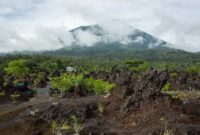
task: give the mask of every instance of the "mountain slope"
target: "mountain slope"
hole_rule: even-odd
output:
[[[71,46],[67,46],[58,50],[49,51],[45,51],[41,54],[47,55],[68,56],[84,57],[97,58],[121,59],[131,59],[135,58],[144,59],[150,61],[156,61],[183,62],[187,61],[188,62],[194,62],[199,61],[200,57],[200,53],[192,53],[181,50],[176,49],[169,47],[172,45],[164,41],[159,39],[149,34],[134,28],[128,27],[131,29],[127,32],[120,31],[116,32],[110,31],[105,30],[105,28],[98,25],[93,25],[91,26],[82,26],[77,28],[70,31],[72,33],[75,40]]]
[[[151,35],[142,31],[129,26],[124,27],[124,31],[120,26],[120,30],[116,30],[115,27],[113,29],[109,30],[109,28],[97,25],[94,25],[90,26],[82,26],[74,29],[70,31],[73,35],[75,40],[74,44],[76,45],[91,46],[86,43],[88,42],[81,42],[81,37],[80,36],[88,35],[88,37],[91,36],[91,38],[96,38],[96,42],[95,39],[92,45],[96,45],[104,44],[102,45],[119,44],[124,46],[122,47],[135,48],[143,48],[141,49],[148,48],[157,48],[170,46],[170,44]]]

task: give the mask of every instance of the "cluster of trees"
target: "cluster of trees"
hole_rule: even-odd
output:
[[[111,92],[110,91],[115,87],[115,84],[112,84],[102,80],[98,79],[96,80],[91,77],[89,78],[84,79],[82,83],[83,87],[87,89],[90,93],[93,93],[97,95],[107,94]]]
[[[104,59],[108,59],[108,58],[113,60],[118,59],[118,60],[135,59],[142,59],[149,62],[156,63],[163,63],[167,62],[171,63],[175,62],[181,64],[193,63],[199,61],[200,57],[200,53],[192,53],[181,50],[165,47],[152,48],[152,49],[144,47],[140,45],[138,47],[131,45],[129,45],[125,46],[115,42],[115,43],[103,45],[104,44],[100,44],[88,47],[84,46],[73,46],[68,49],[63,48],[59,50],[53,51],[48,51],[44,52],[45,55],[58,56],[67,56],[67,57],[71,56],[80,58],[87,57],[85,58],[96,59],[102,58]]]
[[[198,62],[193,65],[188,67],[187,70],[191,73],[196,73],[200,74],[200,62]]]
[[[116,66],[121,67],[126,66],[126,60],[128,65],[132,65],[127,61],[127,59],[131,61],[136,60],[142,60],[141,59],[145,61],[142,66],[145,68],[147,62],[149,67],[156,67],[160,68],[165,67],[178,70],[180,69],[182,70],[187,68],[200,60],[200,55],[198,54],[188,53],[183,51],[175,50],[170,51],[168,50],[158,50],[160,51],[152,50],[132,50],[132,51],[126,50],[119,50],[117,49],[112,53],[108,55],[104,50],[101,55],[96,55],[99,53],[90,53],[78,56],[79,53],[77,53],[77,56],[70,53],[67,56],[61,53],[59,53],[56,56],[54,55],[52,57],[50,52],[45,55],[16,55],[0,56],[0,69],[3,69],[2,70],[7,66],[10,61],[22,59],[27,61],[28,65],[31,70],[31,71],[35,70],[35,72],[41,71],[50,73],[51,72],[56,69],[58,70],[63,69],[67,66],[71,66],[82,72],[85,71],[89,72],[91,71],[95,71],[102,70],[111,71],[112,66]],[[59,56],[59,54],[61,55],[63,56]],[[54,54],[53,52],[51,53]]]
[[[84,76],[83,75],[79,75],[69,74],[66,73],[58,77],[56,77],[51,79],[51,85],[53,89],[56,89],[60,91],[62,93],[60,94],[65,94],[71,89],[75,87],[80,87],[85,89],[90,93],[94,94],[99,95],[110,93],[110,92],[115,86],[115,85],[102,80],[97,79],[97,80],[94,79],[90,77],[91,78],[84,78]]]
[[[200,64],[197,59],[198,59],[197,55],[179,51],[181,53],[178,54],[174,51],[169,54],[175,58],[176,55],[182,55],[185,57],[189,57],[191,61],[186,61],[184,62],[176,57],[177,59],[173,61],[170,59],[155,60],[149,61],[151,59],[145,58],[145,60],[140,59],[139,60],[137,56],[133,58],[131,54],[125,55],[125,53],[121,56],[109,54],[108,58],[104,56],[99,56],[94,55],[94,57],[88,56],[83,55],[82,57],[78,56],[59,56],[37,55],[14,55],[0,56],[0,92],[5,90],[4,84],[11,86],[10,84],[16,82],[16,80],[24,79],[28,81],[28,85],[38,87],[42,86],[51,78],[52,86],[57,89],[63,92],[67,91],[73,87],[80,86],[86,88],[90,93],[99,94],[104,94],[109,92],[114,86],[108,83],[101,80],[96,80],[92,78],[83,78],[84,74],[93,71],[102,71],[111,72],[113,67],[118,68],[127,67],[136,74],[147,70],[151,67],[160,68],[167,68],[170,72],[170,76],[173,77],[177,76],[178,70],[183,70],[187,71],[191,73],[200,73]],[[76,75],[72,75],[66,74],[65,67],[69,66],[74,67],[77,71]],[[153,50],[151,51],[147,51],[149,58],[151,55],[149,54],[155,55]],[[163,54],[161,55],[169,55],[168,52],[163,50]],[[136,55],[140,51],[136,51],[134,55]],[[191,60],[194,56],[196,59]],[[157,53],[162,52],[162,51],[158,51]]]
[[[137,74],[148,69],[149,65],[145,62],[142,60],[137,59],[135,60],[126,60],[125,63],[128,67],[129,69],[133,71],[133,73]]]
[[[48,80],[48,76],[49,76],[57,70],[59,71],[57,72],[64,72],[64,66],[62,62],[58,59],[55,59],[45,60],[45,56],[44,59],[39,59],[36,63],[35,58],[31,59],[17,59],[8,61],[6,65],[2,67],[2,71],[6,73],[5,74],[2,78],[6,79],[5,80],[5,82],[8,78],[13,77],[14,79],[13,81],[21,79],[22,80],[27,80],[30,85],[36,85],[42,82],[44,82]]]
[[[60,91],[62,95],[67,93],[72,87],[77,87],[80,83],[81,85],[81,83],[83,79],[83,75],[78,75],[76,76],[72,74],[68,74],[66,73],[58,77],[52,78],[50,79],[51,85],[52,88],[55,89],[59,90]]]
[[[30,68],[28,66],[28,62],[26,60],[20,59],[18,60],[14,60],[10,62],[9,63],[7,67],[3,69],[6,71],[7,75],[12,75],[19,78],[23,77],[29,73],[30,72]]]

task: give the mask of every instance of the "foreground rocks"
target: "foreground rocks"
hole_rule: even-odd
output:
[[[122,107],[123,110],[127,110],[131,108],[136,109],[140,107],[140,106],[144,104],[148,104],[149,102],[153,102],[157,97],[161,96],[161,92],[160,92],[162,88],[167,82],[169,78],[169,76],[167,70],[163,71],[152,70],[151,72],[143,75],[144,76],[139,77],[135,84],[136,84],[133,88],[131,92],[128,92],[133,94],[128,95],[126,93],[125,98],[124,104]]]
[[[184,102],[178,99],[174,99],[161,93],[161,90],[166,83],[172,81],[170,82],[179,81],[178,85],[173,86],[177,88],[183,86],[184,78],[181,73],[176,77],[180,79],[175,80],[171,79],[167,70],[157,71],[159,70],[152,70],[142,74],[137,77],[134,77],[132,72],[125,69],[114,69],[110,74],[102,72],[98,74],[94,72],[87,75],[86,77],[92,77],[100,79],[103,79],[116,84],[116,87],[109,97],[96,96],[76,97],[71,97],[67,99],[61,99],[57,102],[53,103],[51,102],[29,107],[0,117],[0,134],[4,132],[4,135],[11,135],[16,133],[22,135],[32,134],[37,135],[52,135],[52,121],[56,121],[56,123],[61,124],[66,121],[70,121],[70,116],[75,115],[78,119],[81,126],[80,134],[83,135],[160,135],[167,131],[174,135],[200,135],[200,99],[188,100]],[[68,123],[73,128],[68,131],[62,133],[68,135],[74,134],[73,123]],[[102,101],[103,107],[103,112],[100,113],[98,103]],[[187,80],[186,82],[186,86],[191,85]],[[194,79],[194,83],[199,79]],[[194,88],[198,90],[198,87]]]
[[[171,89],[174,90],[191,90],[189,91],[194,90],[200,90],[200,76],[197,74],[192,74],[184,71],[180,71],[182,72],[177,73],[177,76],[171,79]]]

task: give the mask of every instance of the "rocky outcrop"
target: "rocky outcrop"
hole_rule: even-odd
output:
[[[89,134],[94,135],[157,135],[164,134],[165,129],[176,135],[198,135],[200,132],[200,99],[196,99],[191,101],[188,100],[183,102],[179,99],[175,99],[169,96],[162,94],[161,90],[167,82],[176,88],[190,88],[187,86],[195,86],[192,88],[199,88],[191,83],[197,84],[199,76],[186,73],[187,72],[180,72],[174,79],[170,78],[167,70],[151,70],[141,74],[136,77],[132,72],[127,69],[123,68],[121,69],[112,69],[112,72],[92,72],[84,77],[91,77],[98,79],[102,79],[116,84],[115,88],[110,95],[104,97],[100,96],[88,95],[84,89],[79,87],[73,88],[71,93],[75,95],[70,97],[59,99],[59,102],[51,102],[29,107],[19,114],[17,120],[22,120],[27,119],[28,121],[33,120],[35,124],[29,123],[29,127],[27,125],[27,131],[37,134],[43,133],[44,135],[47,131],[37,126],[35,129],[30,128],[35,125],[44,125],[50,132],[52,128],[50,122],[55,121],[60,124],[68,120],[72,115],[76,115],[79,120],[80,118],[81,126],[80,135],[87,135]],[[69,131],[64,132],[69,135],[74,134],[73,124],[69,123],[73,132]],[[101,100],[103,107],[103,113],[100,113],[98,104]],[[13,117],[6,117],[6,119],[10,119],[13,124]],[[10,131],[9,128],[10,124],[5,131]],[[22,132],[16,128],[13,128],[17,131]],[[47,133],[46,135],[50,135],[52,133]],[[23,128],[25,124],[21,124]],[[21,135],[26,135],[27,133]]]
[[[171,85],[170,89],[175,90],[183,91],[186,90],[200,90],[200,75],[196,74],[192,74],[188,72],[184,71],[182,71],[178,73],[176,77],[171,79],[170,83]]]
[[[123,106],[122,105],[122,110],[126,110],[126,111],[130,109],[130,108],[135,109],[139,108],[142,104],[147,104],[147,103],[152,101],[153,100],[157,97],[161,95],[161,90],[164,85],[165,85],[169,78],[168,72],[167,70],[161,71],[153,70],[146,73],[143,76],[139,77],[135,83],[135,85],[130,93],[133,93],[130,95],[123,95],[125,96],[125,100]]]
[[[93,98],[89,98],[73,99],[72,102],[69,100],[64,101],[66,102],[60,102],[56,104],[46,103],[42,105],[35,106],[31,108],[25,112],[25,115],[31,112],[34,112],[34,117],[38,119],[41,119],[49,121],[55,120],[56,121],[59,123],[62,123],[70,119],[70,116],[74,115],[78,118],[82,120],[86,120],[85,119],[90,117],[93,116],[94,111],[96,111],[97,107],[97,103],[99,99],[98,97],[91,97]]]

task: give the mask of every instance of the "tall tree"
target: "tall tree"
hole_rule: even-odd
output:
[[[17,77],[23,77],[27,74],[29,73],[30,69],[28,67],[28,63],[27,61],[22,59],[17,59],[19,60],[14,60],[8,63],[8,65],[5,69],[6,73],[9,75],[13,75]]]

